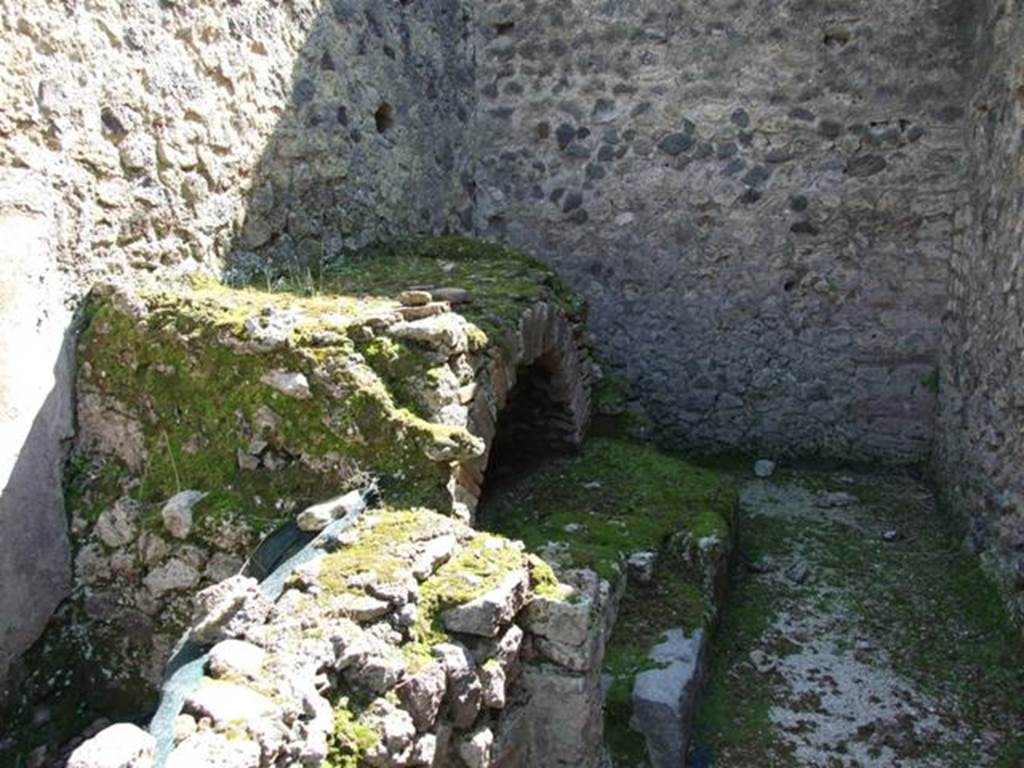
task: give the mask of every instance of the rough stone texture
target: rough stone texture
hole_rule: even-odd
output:
[[[729,4],[640,0],[627,3],[518,2],[488,5],[475,29],[479,48],[475,215],[479,232],[536,252],[589,299],[599,352],[630,379],[663,438],[691,447],[916,460],[929,455],[936,397],[927,383],[937,363],[954,200],[960,182],[962,95],[960,32],[968,4],[953,0],[879,4],[858,0],[840,6],[796,0],[770,5],[747,1]]]
[[[54,193],[25,169],[0,169],[0,366],[0,586],[0,701],[8,662],[36,638],[55,606],[67,593],[70,583],[70,555],[60,482],[64,454],[61,442],[69,437],[72,426],[70,398],[71,358],[64,331],[69,316],[62,300],[62,279],[56,270],[56,230],[58,215],[54,208]]]
[[[651,650],[649,657],[656,667],[637,674],[633,692],[633,716],[631,727],[645,735],[648,755],[653,768],[675,768],[685,765],[689,738],[689,726],[703,674],[706,639],[703,630],[698,630],[689,638],[680,628],[667,632],[665,639]]]
[[[0,425],[3,432],[0,567],[0,680],[11,657],[31,642],[68,586],[69,562],[58,477],[69,427],[70,357],[64,345],[72,312],[81,296],[100,279],[128,283],[165,282],[193,272],[218,272],[232,251],[241,269],[297,275],[342,250],[387,236],[448,228],[467,219],[468,194],[459,176],[465,154],[457,152],[473,108],[472,57],[458,0],[364,6],[348,0],[301,0],[284,4],[186,3],[132,0],[119,3],[5,3],[0,10],[0,30],[6,56],[0,78],[0,209],[5,275],[0,285]]]
[[[155,739],[149,734],[132,724],[123,723],[110,726],[91,739],[73,752],[67,763],[67,768],[150,768],[154,762]]]
[[[973,79],[974,97],[967,110],[968,173],[959,202],[955,242],[945,320],[944,357],[939,378],[942,426],[937,465],[949,503],[969,521],[968,544],[980,552],[1002,582],[1017,620],[1024,622],[1024,439],[1024,308],[1020,300],[1024,275],[1024,204],[1019,193],[1024,176],[1020,163],[1024,101],[1020,60],[1024,45],[1024,28],[1018,8],[1012,3],[993,0],[980,4],[973,43],[976,58]]]

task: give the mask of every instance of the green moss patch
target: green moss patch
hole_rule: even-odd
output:
[[[590,439],[578,455],[551,460],[545,467],[515,479],[481,509],[481,523],[487,528],[525,542],[529,550],[538,551],[552,541],[566,547],[570,567],[589,567],[605,578],[616,579],[623,557],[634,551],[659,548],[673,534],[686,531],[694,541],[711,536],[727,541],[736,495],[732,481],[713,471],[697,468],[675,457],[643,444],[611,438]]]
[[[450,640],[440,615],[445,609],[469,602],[497,587],[505,576],[515,570],[529,570],[540,591],[552,595],[558,583],[549,567],[534,561],[515,543],[501,536],[485,533],[470,534],[468,529],[446,517],[427,509],[386,509],[375,515],[373,525],[360,525],[354,542],[327,557],[321,570],[321,581],[329,594],[350,591],[346,581],[358,573],[373,572],[381,584],[409,580],[412,553],[416,543],[451,533],[461,537],[472,536],[453,556],[420,584],[417,617],[410,642],[403,646],[403,651],[414,666],[430,659],[432,645]]]
[[[900,757],[940,765],[1019,765],[1024,752],[1020,726],[1024,721],[1024,647],[1007,614],[996,586],[986,578],[977,560],[963,551],[958,527],[918,482],[899,474],[845,475],[839,483],[837,473],[792,470],[781,474],[762,497],[770,512],[742,517],[738,537],[740,559],[754,566],[739,570],[712,648],[709,685],[693,738],[699,749],[712,753],[716,766],[744,766],[756,763],[791,764],[791,739],[774,727],[769,716],[774,706],[786,711],[818,713],[822,704],[813,696],[796,697],[778,670],[759,674],[750,665],[750,652],[759,648],[778,658],[801,652],[776,625],[778,615],[837,616],[838,628],[830,641],[844,657],[852,657],[881,676],[899,676],[900,696],[910,702],[927,701],[942,730],[911,740],[874,733],[870,725],[853,738],[879,759],[882,744]],[[841,490],[858,498],[856,507],[828,510],[807,501],[820,492]],[[799,585],[784,575],[783,569],[797,557],[810,564],[810,578]],[[784,510],[791,504],[801,508],[792,515]],[[886,531],[896,532],[893,541],[882,537]],[[881,721],[893,714],[879,711]]]
[[[582,319],[585,313],[583,301],[567,288],[546,265],[505,245],[455,236],[445,237],[415,238],[368,248],[327,267],[320,279],[321,292],[374,297],[393,297],[403,290],[417,286],[431,288],[458,287],[471,291],[471,303],[457,306],[458,311],[478,326],[496,343],[517,324],[525,308],[539,301],[549,301],[559,306],[572,318]]]
[[[614,678],[606,702],[606,739],[617,765],[643,765],[645,748],[642,737],[627,726],[632,712],[632,691],[635,674],[650,667],[648,652],[669,628],[681,627],[689,631],[707,626],[714,611],[714,595],[707,571],[714,547],[728,547],[737,491],[730,477],[689,463],[644,444],[613,438],[595,438],[587,442],[579,455],[558,459],[509,483],[480,509],[482,524],[511,537],[523,539],[530,550],[562,551],[568,567],[588,567],[614,582],[621,577],[623,558],[634,551],[653,550],[660,554],[654,578],[649,586],[630,584],[620,604],[619,614],[606,655],[605,670]]]

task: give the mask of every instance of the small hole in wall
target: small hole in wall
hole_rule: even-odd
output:
[[[791,292],[795,288],[796,282],[793,280],[788,280],[784,283],[783,288],[785,292]]]
[[[388,102],[382,102],[374,113],[377,132],[382,134],[389,130],[394,125],[394,108]]]
[[[495,33],[499,36],[511,34],[515,27],[515,22],[512,21],[498,22],[494,25]]]
[[[845,47],[851,42],[851,35],[848,30],[840,28],[833,28],[825,32],[823,39],[823,43],[826,47],[835,48]]]

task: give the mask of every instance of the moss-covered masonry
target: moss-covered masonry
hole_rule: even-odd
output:
[[[500,410],[516,382],[517,368],[543,358],[560,383],[561,436],[578,443],[589,419],[589,369],[582,306],[545,266],[506,248],[456,237],[407,241],[350,256],[310,280],[231,287],[208,282],[176,289],[137,291],[98,287],[89,299],[78,347],[78,434],[67,474],[67,496],[76,556],[75,597],[66,612],[64,630],[51,632],[31,656],[38,671],[24,687],[54,702],[52,665],[68,669],[68,657],[101,658],[74,687],[95,693],[93,704],[73,696],[71,720],[89,718],[96,711],[136,712],[151,696],[172,646],[191,619],[192,594],[237,572],[259,539],[311,504],[375,482],[385,504],[397,509],[426,508],[472,520]],[[188,498],[187,510],[168,522],[168,500]]]
[[[560,572],[582,567],[592,569],[615,585],[625,581],[626,559],[632,553],[646,551],[658,554],[653,577],[648,583],[631,578],[619,602],[613,630],[604,655],[604,670],[613,678],[605,700],[606,742],[617,765],[644,765],[646,750],[642,736],[629,728],[635,674],[652,666],[647,654],[667,629],[678,627],[688,631],[711,628],[723,599],[738,489],[730,476],[691,465],[679,457],[633,441],[602,437],[589,440],[580,453],[522,474],[485,503],[481,519],[485,526],[525,542],[527,546],[560,566]]]

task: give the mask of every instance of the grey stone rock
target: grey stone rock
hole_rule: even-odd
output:
[[[399,302],[403,305],[409,307],[416,307],[428,304],[432,299],[431,292],[422,290],[407,290],[401,292],[398,297]]]
[[[197,643],[212,643],[242,637],[252,628],[263,623],[272,610],[272,604],[260,591],[255,579],[237,575],[201,591],[196,597],[192,628],[189,637]]]
[[[458,754],[468,768],[488,768],[491,764],[491,752],[494,741],[494,736],[490,728],[485,726],[477,729],[463,738],[460,742],[458,748]]]
[[[410,714],[417,730],[421,732],[429,730],[435,723],[445,694],[447,678],[445,668],[440,662],[434,662],[427,665],[403,681],[396,689],[396,693],[403,708]]]
[[[626,562],[627,571],[630,578],[641,584],[648,584],[653,580],[654,576],[657,559],[657,553],[652,551],[639,551],[631,554],[627,557]]]
[[[270,370],[261,377],[261,381],[286,396],[298,399],[309,399],[312,395],[307,377],[300,372],[277,370]]]
[[[776,462],[766,459],[762,459],[755,462],[754,467],[754,472],[756,476],[763,479],[770,477],[774,474],[776,467]]]
[[[361,495],[358,491],[353,491],[326,501],[307,507],[296,517],[296,523],[301,530],[312,532],[320,531],[335,520],[351,513],[358,513],[365,505]]]
[[[454,535],[446,534],[423,543],[417,556],[412,565],[411,572],[415,578],[422,581],[430,575],[441,565],[448,561],[458,545],[457,540]]]
[[[192,529],[193,519],[193,508],[208,494],[195,490],[185,490],[168,499],[161,511],[161,516],[164,526],[171,535],[179,540],[187,538]]]
[[[852,506],[857,503],[857,498],[852,494],[845,492],[823,492],[816,497],[815,502],[818,507],[825,508],[836,508]]]
[[[114,548],[124,546],[132,542],[138,534],[138,507],[136,503],[129,499],[124,498],[117,501],[112,508],[102,512],[98,518],[94,530],[96,534],[105,545]]]
[[[430,293],[435,301],[447,302],[454,305],[469,303],[472,301],[472,294],[467,290],[462,288],[450,287],[443,287],[441,288],[431,289]]]
[[[789,565],[785,572],[786,577],[791,581],[797,584],[801,584],[805,582],[809,576],[810,570],[808,563],[801,559],[794,562]]]
[[[762,650],[756,649],[749,654],[750,661],[755,670],[762,674],[767,674],[775,668],[775,662]]]
[[[472,658],[465,647],[453,644],[438,644],[433,647],[432,653],[442,664],[447,675],[449,711],[452,723],[458,728],[467,728],[474,723],[482,707],[482,687]]]
[[[154,596],[159,598],[170,592],[187,590],[197,585],[201,577],[199,571],[192,565],[179,558],[173,558],[149,572],[144,580],[144,584]]]
[[[75,749],[67,761],[68,768],[150,768],[154,765],[156,744],[155,738],[136,726],[124,722],[110,726]]]
[[[247,686],[232,682],[204,679],[200,684],[187,698],[185,704],[185,710],[198,717],[209,717],[215,725],[223,725],[253,722],[274,715],[277,710],[275,703],[269,698]]]
[[[631,727],[644,735],[649,759],[653,768],[677,768],[685,764],[689,734],[689,722],[693,709],[702,672],[705,640],[703,631],[699,630],[689,637],[680,629],[669,630],[665,639],[651,651],[650,658],[660,667],[640,672],[636,677],[633,692],[633,715],[630,723]]]
[[[509,623],[524,605],[527,597],[529,582],[529,574],[524,570],[516,570],[504,576],[498,586],[470,602],[442,611],[442,618],[446,627],[451,631],[487,637],[496,637],[501,628]]]
[[[229,639],[217,643],[210,651],[208,663],[208,669],[211,676],[216,678],[229,677],[247,677],[255,680],[260,676],[267,654],[264,649],[251,643],[239,640]]]
[[[228,735],[208,730],[200,730],[186,739],[175,747],[168,759],[165,768],[196,768],[201,765],[205,768],[250,768],[260,765],[261,749],[258,743],[246,737],[239,738],[236,734]]]
[[[335,614],[359,623],[368,623],[380,618],[390,612],[391,606],[387,601],[378,599],[369,595],[346,592],[338,595],[332,596],[329,601],[330,610]]]
[[[495,660],[490,660],[481,666],[479,670],[484,706],[493,709],[504,709],[506,702],[506,674],[503,665]]]

